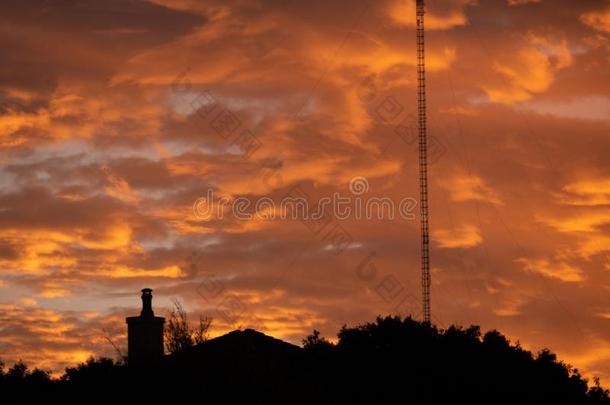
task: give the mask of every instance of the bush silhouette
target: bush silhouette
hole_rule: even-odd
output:
[[[195,329],[191,326],[186,312],[178,300],[173,300],[174,307],[171,312],[164,329],[164,339],[165,349],[170,353],[178,352],[202,343],[207,339],[208,331],[211,325],[212,319],[200,315],[198,327]]]
[[[166,356],[162,364],[155,368],[138,369],[109,359],[90,359],[74,368],[68,368],[60,379],[51,379],[48,373],[36,369],[31,371],[22,363],[17,363],[7,371],[0,367],[0,389],[4,392],[20,393],[41,392],[60,398],[94,392],[114,398],[130,393],[142,397],[142,393],[188,393],[197,390],[211,403],[243,401],[272,403],[361,402],[451,403],[572,404],[610,404],[608,391],[601,387],[597,378],[591,387],[576,369],[558,360],[555,354],[546,349],[534,354],[511,342],[498,331],[493,330],[482,335],[479,326],[462,327],[452,326],[443,330],[410,318],[380,317],[373,322],[354,327],[342,326],[336,343],[332,343],[315,330],[303,340],[302,348],[281,341],[252,330],[238,331],[188,347]]]

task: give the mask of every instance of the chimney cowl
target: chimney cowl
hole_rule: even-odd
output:
[[[141,290],[142,294],[141,296],[142,302],[142,307],[141,316],[144,317],[154,317],[154,313],[152,309],[152,292],[153,290],[149,288],[145,288]]]

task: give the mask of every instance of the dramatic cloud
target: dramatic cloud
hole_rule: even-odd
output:
[[[610,8],[603,10],[590,12],[588,13],[582,14],[580,18],[583,23],[599,31],[606,33],[610,33]]]
[[[449,248],[472,247],[481,243],[482,241],[478,228],[475,226],[465,226],[458,229],[451,230],[445,229],[435,229],[432,233],[432,237],[439,245],[439,247]]]
[[[172,298],[179,298],[195,319],[200,312],[213,317],[213,335],[241,326],[251,326],[296,343],[314,328],[331,337],[344,323],[355,324],[385,313],[420,316],[417,111],[414,1],[335,1],[331,2],[186,0],[51,2],[10,0],[0,5],[0,41],[3,51],[0,82],[0,358],[6,362],[21,360],[56,371],[92,355],[114,355],[108,336],[120,349],[125,347],[124,317],[138,312],[138,289],[153,287],[157,314],[166,315]],[[606,295],[610,272],[610,166],[608,162],[610,111],[608,4],[596,0],[498,1],[445,0],[429,2],[426,16],[430,154],[429,168],[433,320],[441,326],[474,323],[500,330],[533,351],[547,346],[587,374],[610,382],[610,304]],[[319,221],[282,216],[281,200],[301,195],[313,206],[328,197],[347,202]],[[372,200],[380,210],[391,204],[404,215],[367,217],[365,205]]]

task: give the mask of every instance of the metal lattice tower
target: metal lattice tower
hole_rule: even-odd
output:
[[[430,321],[430,287],[431,281],[429,259],[429,236],[428,213],[428,195],[427,172],[427,127],[426,104],[425,67],[424,36],[424,19],[425,7],[424,0],[416,0],[417,38],[417,70],[418,92],[418,124],[419,146],[419,170],[420,192],[421,236],[421,276],[422,288],[423,314],[423,321],[429,323]]]

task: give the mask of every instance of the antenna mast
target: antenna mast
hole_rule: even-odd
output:
[[[418,93],[418,124],[419,146],[419,171],[420,193],[421,235],[421,274],[423,309],[423,321],[430,324],[430,287],[431,281],[429,263],[429,237],[428,214],[428,195],[427,172],[427,127],[426,104],[425,67],[424,38],[424,21],[425,7],[424,0],[416,0],[417,40],[417,71]]]

